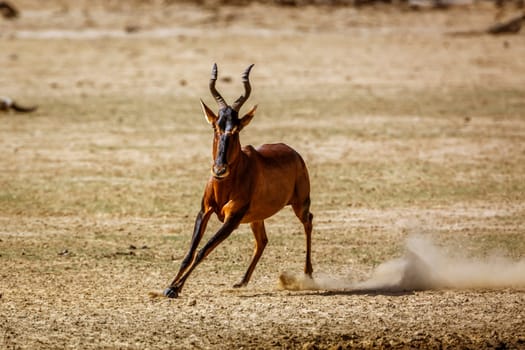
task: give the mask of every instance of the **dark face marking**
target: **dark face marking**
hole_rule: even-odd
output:
[[[230,132],[240,125],[240,122],[238,117],[238,113],[229,106],[220,110],[219,111],[219,117],[217,123],[217,125],[222,132]]]
[[[216,150],[214,164],[212,171],[214,176],[218,178],[225,177],[229,174],[228,164],[228,156],[230,152],[229,148],[232,143],[231,140],[237,132],[240,125],[240,121],[238,117],[238,113],[229,106],[221,109],[219,112],[219,117],[215,126],[216,140]]]
[[[226,134],[221,134],[219,137],[219,141],[217,145],[217,155],[215,161],[215,166],[218,168],[223,168],[228,165],[227,160],[227,154],[230,135]]]

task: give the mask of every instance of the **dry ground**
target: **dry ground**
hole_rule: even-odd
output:
[[[199,97],[213,105],[207,87],[211,65],[217,61],[220,71],[219,88],[230,102],[241,92],[240,73],[250,62],[256,64],[251,77],[254,91],[248,103],[259,103],[258,115],[242,135],[242,143],[286,142],[302,153],[310,168],[315,219],[313,259],[315,272],[362,280],[381,262],[402,255],[405,237],[415,233],[430,237],[440,246],[481,258],[496,251],[513,259],[524,258],[525,180],[525,35],[502,37],[450,37],[447,31],[483,28],[494,20],[494,12],[488,6],[440,12],[414,13],[388,9],[313,8],[293,9],[256,5],[240,8],[177,4],[164,8],[160,2],[134,2],[134,9],[115,1],[106,3],[18,1],[23,16],[15,22],[0,21],[0,93],[40,107],[34,115],[0,114],[0,349],[71,348],[525,348],[525,289],[408,291],[403,293],[357,293],[326,291],[283,292],[276,287],[280,271],[302,271],[304,238],[299,224],[288,208],[266,222],[270,242],[247,289],[231,289],[246,269],[253,244],[248,227],[242,227],[195,270],[178,300],[150,299],[147,292],[163,289],[174,275],[186,249],[210,164],[211,130],[200,113]],[[213,220],[207,236],[219,225]]]

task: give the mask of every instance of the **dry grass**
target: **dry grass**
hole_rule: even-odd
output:
[[[476,348],[504,345],[517,348],[524,345],[523,290],[422,292],[397,295],[359,295],[277,291],[277,277],[282,270],[301,271],[304,257],[302,227],[287,209],[267,221],[270,242],[247,290],[230,290],[246,268],[253,244],[248,227],[243,227],[215,251],[193,274],[179,300],[148,300],[148,292],[164,287],[172,278],[186,249],[210,164],[211,131],[201,114],[198,97],[210,101],[207,82],[212,62],[218,61],[221,76],[231,77],[231,82],[220,81],[219,86],[228,101],[240,94],[240,72],[249,63],[254,62],[252,103],[259,103],[258,115],[241,136],[244,144],[286,141],[306,158],[312,178],[313,211],[315,215],[314,270],[361,280],[379,263],[401,254],[405,237],[415,233],[433,237],[439,245],[459,247],[466,255],[485,256],[495,249],[517,259],[525,254],[523,235],[525,188],[525,104],[523,35],[505,38],[451,38],[442,34],[450,29],[483,25],[490,16],[487,10],[424,14],[356,12],[350,9],[293,11],[255,6],[238,10],[226,8],[216,12],[183,6],[181,12],[153,12],[142,18],[136,12],[89,12],[96,25],[75,21],[83,12],[73,6],[64,13],[32,10],[16,24],[0,23],[0,66],[9,67],[0,77],[1,93],[41,107],[31,115],[1,114],[0,124],[0,345],[7,348],[218,348],[229,345],[237,347],[374,347],[464,346]],[[50,28],[94,29],[107,37],[36,38]],[[135,36],[111,33],[140,18],[142,29]],[[155,24],[187,31],[164,37],[154,33]],[[211,34],[209,21],[191,22],[191,18],[210,18],[214,12],[223,17]],[[219,226],[212,221],[205,239]]]

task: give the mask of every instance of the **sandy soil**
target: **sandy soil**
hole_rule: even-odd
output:
[[[483,28],[495,21],[496,12],[487,4],[445,11],[411,12],[388,8],[280,8],[256,4],[245,7],[194,6],[183,3],[165,7],[162,1],[109,2],[17,1],[23,16],[15,21],[0,20],[0,93],[41,108],[32,115],[0,114],[0,338],[0,349],[79,348],[213,348],[374,348],[395,349],[410,348],[525,349],[525,285],[519,281],[497,287],[354,290],[324,287],[319,290],[282,290],[278,283],[281,272],[300,273],[305,255],[302,228],[289,209],[266,221],[270,242],[247,289],[232,289],[246,268],[253,244],[248,227],[242,227],[194,271],[179,299],[150,298],[149,292],[162,290],[173,277],[186,250],[210,162],[211,131],[200,114],[198,97],[210,101],[207,84],[212,61],[219,62],[223,94],[230,101],[240,90],[239,74],[249,62],[257,63],[252,75],[254,90],[249,103],[260,103],[259,114],[243,135],[245,143],[286,141],[303,153],[311,172],[314,215],[314,277],[320,280],[328,276],[349,282],[367,280],[379,264],[402,256],[407,236],[422,235],[448,254],[486,262],[490,255],[505,256],[512,266],[521,266],[524,256],[525,87],[524,34],[501,37],[481,36],[451,37],[448,32]],[[211,221],[206,239],[219,224]]]

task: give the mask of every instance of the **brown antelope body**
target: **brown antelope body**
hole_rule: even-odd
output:
[[[218,68],[214,65],[210,82],[210,91],[220,107],[217,115],[201,101],[202,108],[206,118],[214,129],[212,174],[207,183],[201,203],[201,208],[197,216],[189,250],[182,262],[178,273],[169,287],[165,289],[164,295],[176,299],[186,280],[197,265],[215,248],[222,242],[242,223],[249,223],[255,238],[255,247],[251,262],[243,278],[233,287],[241,287],[247,284],[268,241],[263,220],[278,212],[287,205],[291,205],[296,215],[304,226],[306,238],[306,259],[304,271],[310,277],[313,271],[311,261],[311,237],[313,216],[310,211],[310,186],[307,168],[302,158],[295,150],[284,144],[266,144],[256,149],[251,146],[241,147],[239,133],[254,117],[256,106],[241,118],[237,117],[242,104],[248,99],[251,89],[248,76],[253,65],[248,67],[242,76],[245,92],[231,107],[227,104],[215,88]],[[223,225],[197,253],[198,247],[209,219],[214,212]]]

